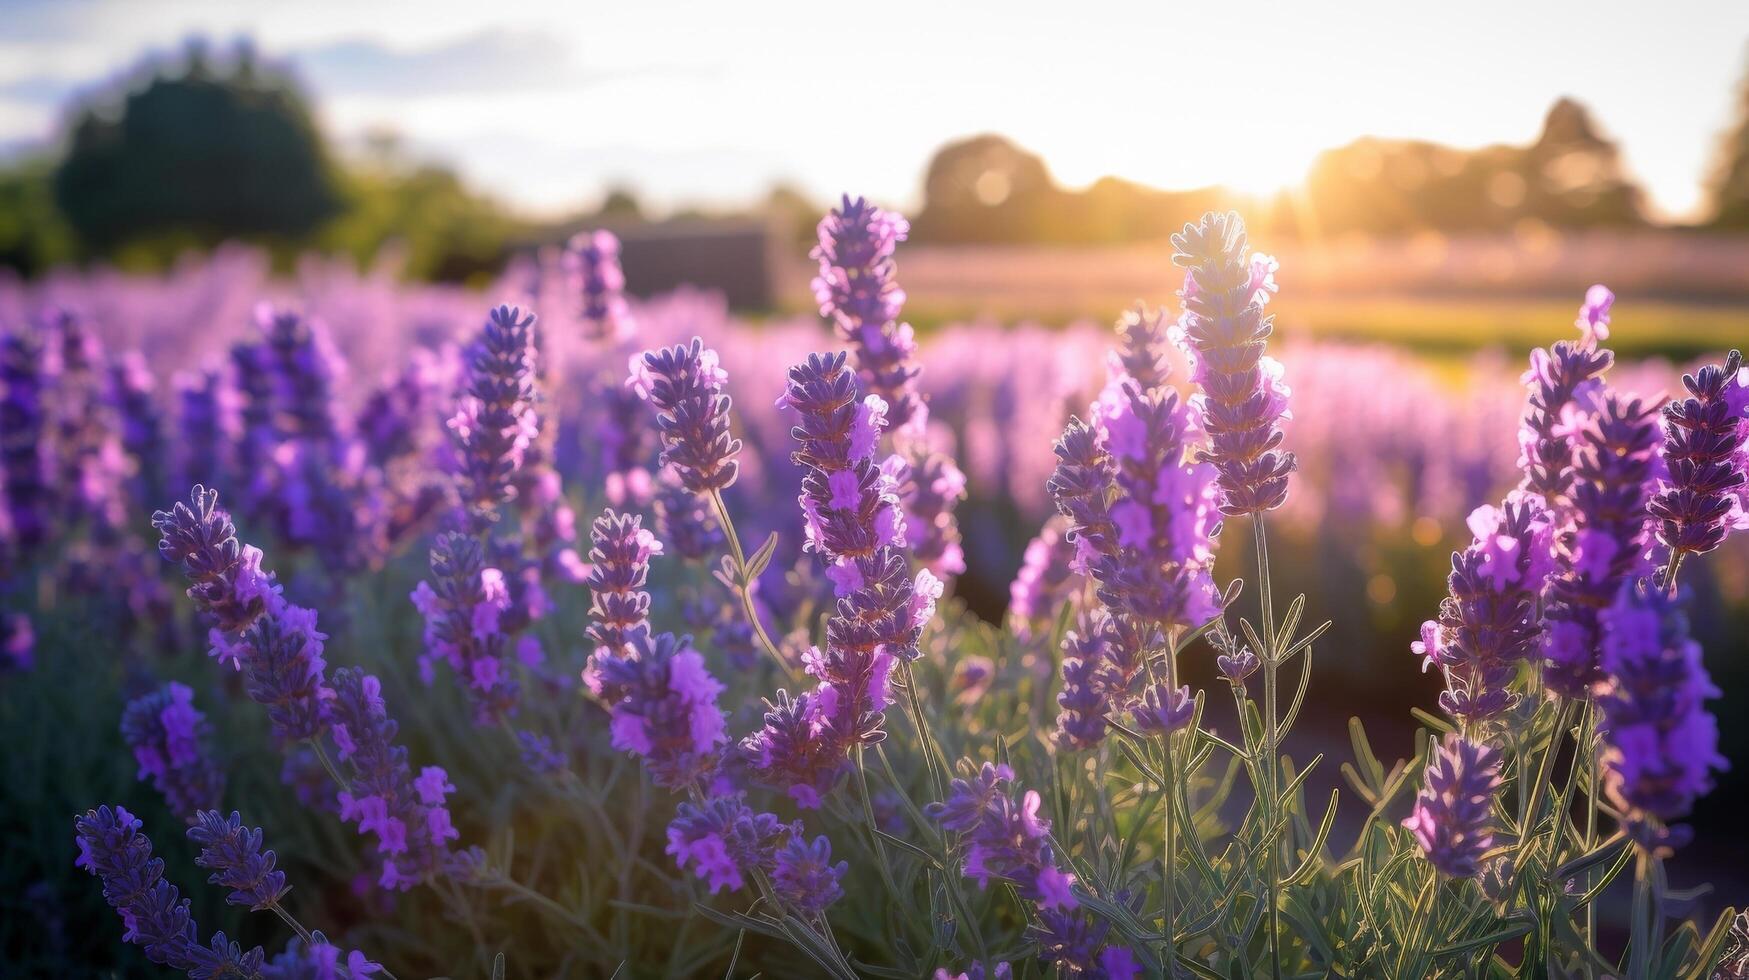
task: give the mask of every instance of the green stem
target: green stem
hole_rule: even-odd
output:
[[[1643,848],[1638,854],[1632,904],[1630,946],[1630,967],[1627,975],[1634,977],[1649,977],[1649,969],[1656,941],[1652,912],[1652,893],[1656,858]]]
[[[1266,530],[1260,513],[1253,516],[1254,541],[1258,571],[1261,611],[1261,637],[1266,647],[1261,653],[1264,676],[1264,709],[1265,793],[1265,827],[1273,826],[1279,790],[1279,772],[1277,715],[1277,639],[1273,614]],[[1279,922],[1279,846],[1271,845],[1265,855],[1267,865],[1269,934],[1268,941],[1271,976],[1279,980],[1281,973]]]
[[[768,634],[757,612],[751,593],[752,583],[749,576],[744,551],[720,489],[712,489],[710,496],[719,521],[724,530],[735,568],[735,588],[749,622],[754,630],[762,648],[791,682],[799,683],[801,678],[783,656]]]

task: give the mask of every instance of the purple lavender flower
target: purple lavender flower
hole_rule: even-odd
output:
[[[509,305],[493,308],[480,334],[468,353],[468,378],[456,412],[449,423],[460,456],[458,478],[462,500],[479,530],[496,520],[497,509],[515,497],[514,478],[538,430],[535,402],[533,329],[536,317]]]
[[[1732,350],[1722,365],[1708,365],[1682,379],[1690,397],[1667,403],[1663,409],[1664,457],[1669,474],[1649,506],[1656,523],[1657,538],[1671,553],[1672,562],[1681,554],[1703,554],[1716,549],[1730,531],[1749,527],[1749,518],[1739,497],[1749,479],[1744,467],[1744,448],[1749,439],[1749,418],[1744,415],[1741,390],[1749,385],[1740,352]]]
[[[442,867],[450,841],[459,837],[451,822],[445,799],[454,789],[442,767],[426,766],[415,778],[407,761],[407,749],[394,743],[399,726],[388,714],[377,678],[354,668],[343,668],[335,673],[332,734],[342,760],[350,763],[350,788],[339,794],[341,819],[357,823],[360,833],[374,833],[383,865],[379,884],[387,889],[406,890]]]
[[[172,812],[185,819],[193,816],[197,810],[217,806],[224,789],[224,775],[213,762],[206,741],[212,731],[203,714],[193,707],[193,691],[182,683],[170,682],[151,693],[129,702],[122,715],[121,732],[139,766],[138,779],[150,778]]]
[[[57,496],[68,526],[85,525],[102,537],[116,533],[125,521],[121,489],[128,463],[119,437],[119,421],[107,399],[103,349],[83,318],[65,310],[52,310],[43,318],[56,382],[44,390],[49,428],[55,446],[54,457]]]
[[[0,434],[0,487],[7,509],[5,524],[9,527],[11,538],[28,557],[50,537],[53,527],[52,459],[49,455],[51,443],[46,439],[48,423],[45,402],[45,353],[40,335],[22,330],[0,333]]]
[[[1063,639],[1062,690],[1057,697],[1059,710],[1054,738],[1058,746],[1066,750],[1087,750],[1103,742],[1107,731],[1107,716],[1112,710],[1107,680],[1106,647],[1110,638],[1108,618],[1082,613],[1077,628],[1066,632]]]
[[[1189,415],[1171,390],[1144,391],[1132,380],[1124,380],[1116,392],[1109,389],[1096,408],[1097,431],[1073,419],[1055,448],[1060,462],[1048,485],[1060,512],[1071,521],[1079,563],[1096,578],[1100,600],[1113,609],[1157,626],[1199,626],[1219,613],[1218,597],[1209,569],[1213,556],[1212,537],[1218,522],[1215,504],[1215,468],[1205,463],[1185,465],[1186,439],[1192,427]],[[1122,494],[1107,505],[1114,485]]]
[[[231,662],[243,672],[246,694],[265,707],[278,738],[290,741],[317,737],[326,727],[326,702],[334,696],[325,683],[324,643],[327,637],[316,629],[316,612],[286,603],[270,573],[262,571],[260,550],[240,544],[228,514],[217,507],[217,493],[198,485],[192,490],[189,504],[153,513],[152,524],[162,534],[158,550],[167,560],[180,564],[191,583],[188,594],[212,625],[209,634],[214,657]]]
[[[1075,546],[1068,536],[1070,524],[1061,514],[1050,517],[1025,550],[1021,567],[1010,587],[1009,612],[1017,637],[1029,639],[1041,624],[1055,617],[1062,604],[1068,601],[1077,583],[1077,577],[1072,565],[1075,555]]]
[[[830,841],[824,836],[818,836],[810,843],[799,834],[792,834],[784,845],[775,851],[772,883],[777,895],[800,914],[817,917],[844,895],[840,883],[849,866],[846,861],[832,862]]]
[[[1607,334],[1608,312],[1614,296],[1601,286],[1593,286],[1578,321],[1583,335],[1579,341],[1559,341],[1549,348],[1532,350],[1529,369],[1522,378],[1529,392],[1519,434],[1520,455],[1519,466],[1524,473],[1522,487],[1552,502],[1565,496],[1571,483],[1575,449],[1573,438],[1580,425],[1586,404],[1596,400],[1602,389],[1601,375],[1613,364],[1613,354],[1597,344]]]
[[[969,964],[966,970],[952,974],[947,967],[938,968],[932,976],[932,980],[1012,980],[1013,974],[1011,965],[1004,960],[995,964],[987,973],[984,964],[976,962]]]
[[[467,688],[478,725],[493,724],[515,712],[519,686],[509,665],[510,641],[501,619],[511,607],[510,589],[502,570],[488,566],[480,540],[457,532],[439,534],[430,551],[431,578],[421,581],[410,597],[424,619],[424,648],[419,657],[420,674],[430,684],[434,662],[446,662]]]
[[[566,245],[562,262],[570,287],[580,302],[580,317],[589,340],[616,341],[630,336],[636,328],[624,296],[625,280],[620,261],[620,241],[610,231],[598,230],[576,234]]]
[[[121,915],[125,928],[123,940],[140,945],[151,962],[188,972],[195,980],[259,977],[263,953],[259,948],[246,952],[217,932],[209,945],[201,945],[188,902],[163,876],[164,862],[152,856],[152,842],[139,831],[141,823],[122,807],[100,806],[75,820],[79,853],[76,864],[101,879],[105,901]]]
[[[267,964],[263,972],[264,980],[360,980],[383,971],[381,965],[371,961],[360,950],[343,952],[326,938],[321,931],[312,931],[309,945],[296,936],[289,941],[284,951]]]
[[[700,804],[682,802],[673,821],[668,826],[666,851],[683,871],[689,869],[699,878],[707,882],[713,895],[724,889],[738,892],[751,872],[771,867],[781,837],[792,830],[771,813],[756,812],[738,796],[715,796]]]
[[[663,553],[662,542],[643,526],[641,516],[620,514],[609,509],[593,522],[591,536],[593,544],[588,556],[590,570],[588,580],[592,595],[588,638],[597,646],[583,677],[592,691],[612,704],[619,696],[609,687],[603,686],[598,665],[623,656],[621,649],[635,636],[649,631],[650,594],[645,590],[651,557]]]
[[[728,380],[715,351],[704,347],[696,336],[689,344],[649,351],[632,360],[630,385],[655,408],[664,446],[659,460],[674,469],[686,489],[702,494],[730,487],[737,477],[739,465],[735,458],[742,448],[741,441],[731,436],[729,414],[732,400],[722,391]]]
[[[1262,354],[1274,322],[1263,310],[1274,290],[1274,259],[1248,255],[1244,223],[1235,212],[1210,213],[1172,238],[1175,264],[1188,269],[1182,294],[1184,313],[1180,325],[1186,350],[1193,363],[1193,380],[1202,388],[1194,406],[1210,441],[1204,457],[1218,469],[1222,513],[1233,517],[1276,509],[1286,500],[1288,476],[1297,467],[1293,454],[1280,451],[1288,396],[1280,364]]]
[[[762,726],[742,740],[738,748],[755,777],[764,784],[783,790],[803,809],[817,809],[845,769],[846,759],[844,748],[826,738],[824,717],[814,692],[804,692],[794,697],[780,688],[774,698],[766,700]]]
[[[685,488],[672,470],[664,470],[654,498],[657,534],[675,556],[685,561],[702,561],[717,553],[726,541],[708,497]]]
[[[1601,666],[1606,678],[1598,687],[1597,703],[1602,712],[1603,761],[1606,771],[1606,789],[1613,803],[1626,814],[1636,839],[1647,845],[1655,840],[1673,846],[1687,836],[1679,831],[1672,836],[1649,823],[1666,824],[1687,815],[1696,799],[1711,789],[1711,770],[1728,768],[1719,752],[1717,722],[1704,708],[1704,700],[1720,695],[1703,665],[1700,647],[1688,634],[1686,621],[1675,602],[1661,589],[1639,587],[1631,582],[1623,586],[1614,603],[1599,616],[1602,633]]]
[[[1158,389],[1167,385],[1170,368],[1168,350],[1171,343],[1169,326],[1162,311],[1151,311],[1139,305],[1123,313],[1116,326],[1120,344],[1110,353],[1112,373],[1132,378],[1145,391]]]
[[[1493,845],[1491,807],[1501,781],[1499,773],[1499,750],[1489,745],[1471,742],[1454,733],[1449,735],[1436,747],[1425,771],[1424,783],[1410,816],[1403,821],[1430,862],[1440,873],[1456,878],[1469,878],[1478,875],[1480,858]]]
[[[948,799],[928,806],[928,813],[946,829],[964,834],[967,847],[961,872],[984,888],[995,877],[1013,882],[1022,896],[1047,909],[1071,910],[1079,905],[1071,890],[1076,876],[1058,869],[1049,839],[1050,823],[1037,815],[1041,802],[1038,792],[1029,790],[1016,802],[1007,786],[1014,779],[1011,769],[987,764],[974,777],[953,779]]]
[[[1597,614],[1611,603],[1623,584],[1646,571],[1650,499],[1660,473],[1655,408],[1610,392],[1595,415],[1587,417],[1580,432],[1566,504],[1571,512],[1571,525],[1556,537],[1557,574],[1550,580],[1545,596],[1543,654],[1547,660],[1544,677],[1550,689],[1566,697],[1580,698],[1602,677],[1597,663],[1601,638]]]
[[[289,889],[283,872],[275,869],[276,855],[271,849],[262,851],[262,830],[244,827],[239,813],[233,811],[227,818],[215,810],[203,810],[197,813],[187,833],[190,840],[202,848],[195,863],[213,871],[208,882],[231,889],[226,903],[261,910],[277,904]]]
[[[822,314],[833,321],[841,337],[853,345],[860,386],[884,399],[889,423],[895,430],[919,428],[927,412],[915,384],[921,370],[914,362],[916,344],[911,326],[896,321],[906,295],[895,282],[893,258],[897,243],[905,239],[910,229],[904,217],[845,195],[839,208],[827,214],[818,225],[818,244],[809,255],[818,262],[819,274],[811,283]]]
[[[529,730],[517,730],[517,737],[523,763],[533,772],[543,775],[551,775],[563,771],[567,765],[565,755],[555,745],[551,738]]]
[[[1166,682],[1147,686],[1140,700],[1131,706],[1132,720],[1137,731],[1143,734],[1165,736],[1183,729],[1190,724],[1196,709],[1195,698],[1187,684],[1172,688]]]
[[[616,508],[641,507],[650,502],[655,485],[652,473],[662,448],[660,431],[647,425],[649,410],[638,393],[623,383],[623,379],[615,375],[599,378],[589,388],[591,399],[587,420],[589,444],[597,447],[598,471],[604,484],[609,503]]]
[[[1031,931],[1043,959],[1057,967],[1061,975],[1109,980],[1134,980],[1144,974],[1130,947],[1107,942],[1111,923],[1102,916],[1093,916],[1074,910],[1041,909]]]
[[[26,670],[33,666],[36,639],[31,620],[28,615],[20,613],[6,614],[0,625],[0,658],[0,668]]]
[[[1412,646],[1428,665],[1438,664],[1447,679],[1447,690],[1440,695],[1441,708],[1458,720],[1495,717],[1512,706],[1518,697],[1509,689],[1517,668],[1535,653],[1543,632],[1538,617],[1539,597],[1554,567],[1552,517],[1539,495],[1514,490],[1500,508],[1481,506],[1468,519],[1475,541],[1462,552],[1453,552],[1448,597],[1442,601],[1438,618],[1423,625],[1422,638]]]
[[[721,747],[727,742],[724,716],[716,701],[724,686],[709,674],[701,655],[691,647],[689,637],[639,632],[629,640],[624,657],[603,658],[597,666],[601,688],[620,693],[611,706],[612,747],[642,756],[656,783],[675,790],[693,784],[716,768]]]

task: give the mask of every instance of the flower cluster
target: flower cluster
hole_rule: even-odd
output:
[[[1087,914],[1078,910],[1041,909],[1031,931],[1043,958],[1058,967],[1061,975],[1101,980],[1133,980],[1145,974],[1132,948],[1108,941],[1112,922],[1103,916]],[[1004,976],[999,969],[996,977]]]
[[[739,795],[715,796],[700,804],[683,802],[668,827],[666,851],[683,870],[689,870],[708,884],[712,895],[722,890],[738,891],[754,872],[770,866],[785,835],[795,831],[795,827],[783,823],[773,814],[753,811]]]
[[[1079,904],[1072,891],[1076,876],[1059,869],[1049,837],[1050,823],[1038,815],[1041,799],[1036,791],[1028,790],[1018,801],[1012,796],[1013,770],[986,762],[976,774],[954,779],[947,800],[930,804],[928,814],[947,830],[964,835],[966,850],[962,866],[963,874],[985,888],[995,878],[1014,883],[1022,897],[1037,903],[1042,909],[1074,910]]]
[[[1440,872],[1453,878],[1469,878],[1478,875],[1481,858],[1493,843],[1491,809],[1495,793],[1501,784],[1499,749],[1451,734],[1434,747],[1424,775],[1424,783],[1409,817],[1403,821],[1430,863]]]
[[[410,598],[424,620],[424,648],[418,660],[422,679],[431,683],[434,662],[446,662],[467,687],[479,724],[491,724],[515,711],[518,685],[508,663],[510,642],[501,621],[511,606],[510,589],[501,570],[488,565],[479,539],[449,531],[438,536],[430,551],[431,578],[421,581]]]
[[[27,557],[47,540],[54,526],[52,511],[53,486],[48,448],[45,397],[46,375],[45,353],[41,337],[33,331],[21,329],[0,334],[0,486],[5,501],[4,536]]]
[[[169,682],[155,691],[129,702],[122,715],[121,732],[139,767],[138,779],[150,778],[172,812],[187,819],[199,810],[217,806],[225,785],[224,775],[216,765],[205,742],[211,727],[193,704],[193,690],[179,682]]]
[[[596,646],[583,678],[594,693],[613,704],[619,695],[601,674],[604,666],[624,656],[623,648],[635,637],[648,633],[651,595],[645,590],[651,557],[664,553],[661,541],[642,525],[641,516],[616,513],[610,509],[597,518],[592,524],[588,582],[592,596],[588,637]]]
[[[383,888],[405,890],[443,867],[449,841],[457,838],[445,800],[455,790],[442,767],[425,766],[415,778],[407,761],[407,749],[394,743],[399,725],[388,715],[378,679],[355,668],[343,668],[335,673],[331,731],[342,761],[350,764],[349,786],[338,795],[341,819],[357,823],[360,833],[374,833],[383,865],[379,881]]]
[[[1543,655],[1546,659],[1545,681],[1553,691],[1567,697],[1581,698],[1601,676],[1597,665],[1600,640],[1598,613],[1612,602],[1623,585],[1646,571],[1649,536],[1649,503],[1661,471],[1656,408],[1643,405],[1639,399],[1607,393],[1596,413],[1586,416],[1578,435],[1568,494],[1564,499],[1570,517],[1555,541],[1559,567],[1545,591]]]
[[[1732,350],[1722,365],[1708,365],[1682,379],[1690,397],[1667,402],[1662,414],[1663,455],[1669,474],[1648,506],[1656,522],[1657,539],[1673,556],[1714,551],[1731,531],[1749,528],[1749,509],[1743,501],[1749,496],[1749,368],[1743,366],[1740,352]]]
[[[725,687],[710,674],[701,655],[691,646],[691,638],[639,631],[630,637],[620,656],[602,657],[592,663],[592,682],[601,692],[612,693],[610,730],[613,748],[641,755],[656,784],[673,790],[695,785],[716,770],[723,745],[728,741],[724,716],[716,700]]]
[[[1182,295],[1181,342],[1193,365],[1193,379],[1201,389],[1194,406],[1210,441],[1203,456],[1218,469],[1222,514],[1237,516],[1273,510],[1286,500],[1289,475],[1296,467],[1294,455],[1279,450],[1289,394],[1280,363],[1263,354],[1274,320],[1263,309],[1275,290],[1275,260],[1263,255],[1248,255],[1245,227],[1237,213],[1210,213],[1172,237],[1175,264],[1187,269]]]
[[[848,861],[833,863],[830,842],[825,836],[817,836],[810,842],[798,832],[792,832],[787,842],[776,850],[773,860],[772,885],[777,894],[793,909],[805,915],[814,916],[820,915],[844,895],[840,882],[848,869]]]
[[[1718,751],[1718,723],[1704,708],[1705,699],[1719,695],[1703,665],[1699,644],[1690,638],[1684,618],[1666,592],[1629,583],[1622,588],[1613,604],[1599,615],[1602,632],[1600,665],[1606,679],[1597,688],[1607,792],[1612,802],[1628,816],[1637,840],[1675,844],[1683,834],[1672,835],[1651,823],[1666,824],[1687,815],[1694,801],[1711,788],[1711,770],[1727,768]]]
[[[579,315],[589,338],[593,340],[618,340],[631,334],[636,327],[624,295],[625,280],[620,261],[620,241],[610,231],[598,230],[576,234],[567,244],[562,259],[569,286],[580,304]]]
[[[664,470],[658,484],[654,499],[657,534],[675,556],[686,561],[701,561],[716,553],[723,545],[726,539],[708,498],[685,487],[671,470]]]
[[[1539,495],[1514,490],[1500,507],[1484,506],[1471,513],[1468,524],[1475,540],[1465,550],[1453,553],[1448,597],[1442,601],[1438,618],[1424,623],[1413,651],[1425,658],[1425,666],[1438,665],[1446,677],[1447,690],[1440,695],[1441,708],[1459,720],[1495,717],[1517,702],[1511,687],[1517,668],[1536,652],[1543,631],[1538,615],[1539,597],[1554,567],[1552,517]]]
[[[630,385],[655,408],[663,442],[661,463],[673,469],[685,488],[697,494],[721,490],[735,483],[739,465],[735,458],[743,445],[730,434],[729,412],[732,400],[723,391],[728,375],[721,369],[716,352],[705,347],[696,336],[690,343],[646,352],[632,361]]]

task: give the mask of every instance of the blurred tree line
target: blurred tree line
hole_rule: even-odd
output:
[[[192,42],[180,56],[154,59],[74,105],[59,149],[0,166],[0,264],[30,276],[60,262],[103,260],[129,268],[161,268],[183,251],[237,238],[257,242],[285,260],[311,248],[368,262],[386,247],[396,248],[408,277],[464,280],[490,274],[515,249],[554,241],[563,228],[598,220],[621,226],[647,220],[631,190],[614,190],[595,213],[550,224],[530,222],[468,187],[451,169],[415,160],[391,135],[377,135],[343,161],[329,146],[295,80],[242,43],[219,53]],[[1300,189],[1259,200],[1214,187],[1175,192],[1107,176],[1082,191],[1059,187],[1041,158],[994,134],[945,145],[930,161],[924,179],[924,205],[913,224],[915,240],[949,243],[1117,243],[1165,238],[1190,216],[1211,208],[1238,207],[1273,238],[1357,233],[1395,235],[1430,229],[1455,233],[1508,231],[1530,222],[1560,228],[1633,228],[1649,224],[1641,189],[1625,174],[1618,150],[1581,104],[1564,98],[1550,109],[1541,133],[1532,144],[1462,151],[1424,141],[1365,138],[1320,155]],[[1720,143],[1704,227],[1749,231],[1749,77],[1746,71],[1733,124]],[[808,240],[820,207],[792,188],[780,187],[751,208],[781,237]]]

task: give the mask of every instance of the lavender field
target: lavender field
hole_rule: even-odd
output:
[[[848,196],[822,220],[808,260],[817,315],[746,318],[701,289],[629,298],[616,239],[603,231],[512,262],[486,289],[414,284],[310,256],[284,276],[260,253],[233,245],[159,275],[69,271],[0,285],[0,608],[5,857],[0,859],[0,967],[17,976],[367,977],[1749,976],[1749,855],[1733,819],[1744,804],[1743,638],[1749,611],[1749,370],[1727,346],[1749,330],[1723,306],[1688,363],[1612,353],[1614,293],[1580,285],[1523,358],[1499,345],[1426,358],[1401,346],[1272,330],[1297,281],[1231,213],[1209,212],[1127,279],[1148,302],[1123,311],[1094,283],[1076,322],[906,322],[906,219]],[[933,294],[979,284],[924,254]]]

